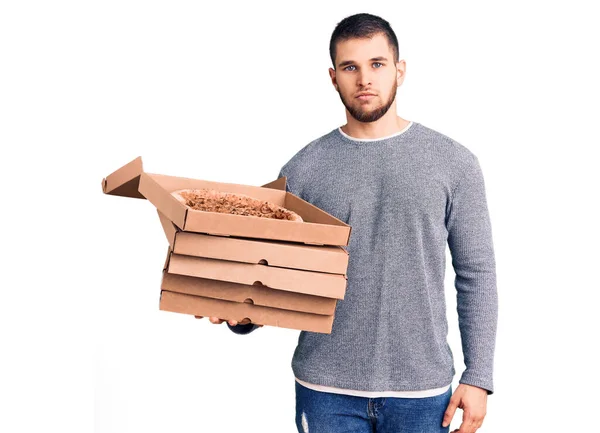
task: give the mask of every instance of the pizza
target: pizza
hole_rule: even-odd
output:
[[[304,221],[298,214],[292,211],[271,202],[256,199],[247,195],[238,193],[227,193],[218,191],[213,189],[202,188],[200,189],[185,189],[174,191],[171,194],[179,201],[191,209],[202,211],[224,213],[247,216],[302,222]]]

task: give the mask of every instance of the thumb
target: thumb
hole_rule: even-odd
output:
[[[450,425],[450,421],[451,422],[459,403],[459,398],[457,398],[453,396],[450,400],[449,404],[445,412],[443,419],[442,427],[446,427]]]

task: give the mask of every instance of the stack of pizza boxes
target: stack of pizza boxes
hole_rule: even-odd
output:
[[[147,173],[143,171],[142,161],[140,156],[103,179],[103,192],[108,194],[147,199],[156,207],[158,218],[169,244],[161,281],[160,310],[199,316],[241,321],[247,319],[256,324],[323,333],[331,333],[337,301],[343,300],[346,288],[346,272],[349,257],[345,247],[349,242],[351,227],[317,207],[286,191],[286,178],[282,177],[261,187],[217,182]],[[302,222],[194,210],[178,200],[171,193],[178,190],[203,188],[226,193],[241,194],[272,203],[294,212],[302,218]]]

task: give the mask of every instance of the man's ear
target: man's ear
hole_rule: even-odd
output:
[[[334,69],[333,68],[329,68],[329,72],[330,78],[336,90],[338,90],[338,86],[336,78],[336,73]]]
[[[396,62],[397,74],[397,84],[400,85],[403,83],[405,77],[406,71],[406,64],[404,60],[400,60],[402,61]]]

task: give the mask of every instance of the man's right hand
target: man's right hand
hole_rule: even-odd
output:
[[[228,321],[229,325],[233,326],[240,325],[244,325],[250,323],[250,319],[245,319],[238,323],[238,321],[233,319]],[[224,319],[220,319],[216,317],[209,317],[210,322],[214,324],[221,324],[227,320]],[[205,316],[195,316],[196,319],[200,319],[204,317]],[[261,327],[264,325],[258,325],[258,324],[255,326]]]

